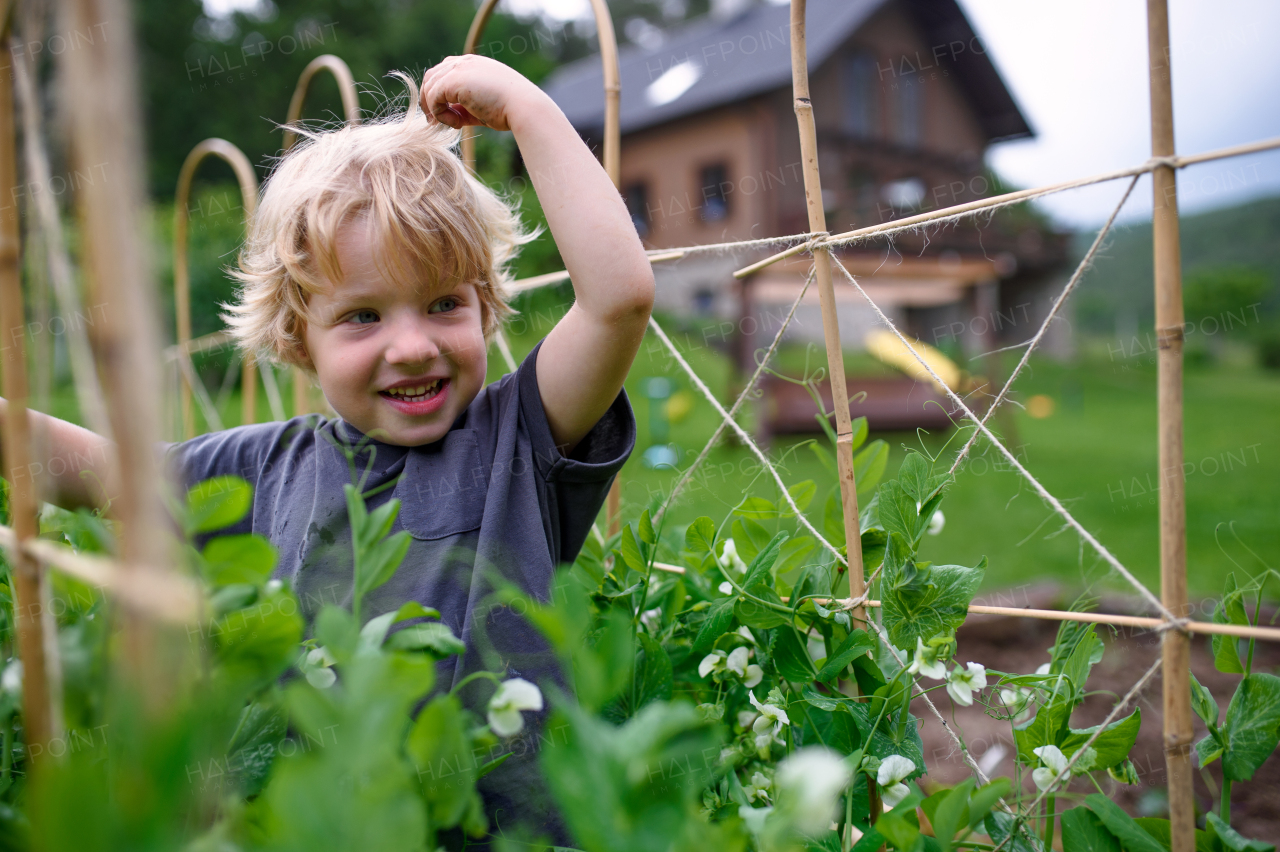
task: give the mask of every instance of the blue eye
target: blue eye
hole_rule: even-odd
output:
[[[453,310],[458,306],[459,302],[455,297],[445,297],[434,304],[431,308],[431,312],[447,312]]]
[[[351,317],[351,321],[357,324],[368,324],[377,322],[379,318],[377,312],[370,310],[363,310],[355,313]]]

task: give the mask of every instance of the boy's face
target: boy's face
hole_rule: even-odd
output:
[[[411,288],[388,280],[377,267],[367,223],[363,218],[343,225],[338,232],[336,247],[343,280],[312,296],[309,304],[314,320],[305,323],[303,342],[327,400],[342,418],[365,434],[392,445],[416,446],[440,440],[483,387],[488,362],[477,286],[467,283]]]

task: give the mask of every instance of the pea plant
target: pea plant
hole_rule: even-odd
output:
[[[494,821],[477,786],[512,755],[508,746],[546,706],[537,761],[547,790],[576,848],[584,850],[726,850],[850,852],[966,850],[1156,852],[1170,848],[1168,820],[1130,817],[1110,798],[1118,786],[1140,783],[1131,755],[1142,715],[1119,704],[1104,725],[1084,726],[1076,720],[1105,647],[1092,624],[1064,621],[1037,672],[1000,672],[968,658],[957,637],[986,566],[924,562],[920,547],[944,522],[940,508],[951,481],[926,453],[907,451],[894,479],[882,482],[889,448],[855,427],[861,512],[860,544],[877,607],[849,600],[840,498],[836,488],[821,501],[815,481],[791,486],[798,511],[813,513],[834,553],[802,526],[790,506],[750,493],[721,518],[700,517],[683,528],[655,522],[647,510],[613,537],[590,539],[576,562],[559,570],[545,600],[495,578],[491,602],[522,613],[545,637],[566,682],[537,684],[478,669],[450,689],[436,681],[436,667],[465,648],[426,600],[368,617],[367,597],[395,574],[409,545],[406,533],[392,532],[399,507],[394,499],[372,508],[357,484],[346,487],[353,563],[351,606],[324,605],[307,624],[297,593],[273,576],[278,554],[259,534],[217,535],[243,518],[252,503],[248,484],[230,477],[200,483],[174,504],[188,538],[181,559],[205,591],[207,609],[198,625],[153,635],[178,662],[176,681],[163,684],[160,714],[119,676],[111,603],[93,589],[56,578],[66,734],[60,744],[24,744],[11,587],[0,585],[0,639],[8,662],[0,675],[0,844],[11,849],[416,850],[546,847],[548,839]],[[1274,846],[1231,828],[1231,785],[1248,782],[1280,742],[1280,679],[1255,670],[1253,644],[1224,637],[1213,641],[1216,666],[1241,678],[1224,716],[1209,692],[1193,680],[1193,705],[1209,733],[1195,748],[1205,776],[1219,771],[1218,802],[1196,838],[1203,852],[1274,852]],[[1008,727],[1015,747],[1013,778],[974,777],[950,787],[930,781],[917,717],[933,703],[981,709]],[[42,533],[91,554],[113,548],[113,524],[96,515],[48,510]],[[1213,618],[1219,623],[1258,624],[1268,571],[1239,585],[1232,574]]]

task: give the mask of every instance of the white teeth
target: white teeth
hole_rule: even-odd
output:
[[[386,391],[387,394],[408,399],[421,397],[429,393],[433,393],[439,389],[440,384],[440,380],[436,380],[428,385],[412,387],[392,388]]]

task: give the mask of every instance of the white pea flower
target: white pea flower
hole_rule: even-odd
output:
[[[771,793],[772,781],[761,772],[756,771],[751,778],[750,784],[743,788],[749,802],[762,802],[766,804],[771,803]]]
[[[5,668],[0,678],[0,690],[12,696],[17,697],[21,695],[23,682],[23,665],[20,659],[14,658]]]
[[[999,696],[1014,721],[1019,722],[1030,716],[1033,694],[1030,689],[1019,687],[1011,689],[1003,688],[999,690]]]
[[[929,526],[927,530],[928,534],[936,536],[941,533],[945,525],[945,518],[941,510],[936,510],[934,514],[931,516]]]
[[[1058,747],[1053,745],[1046,745],[1033,749],[1033,753],[1040,759],[1044,766],[1035,769],[1032,774],[1033,779],[1038,788],[1043,791],[1048,791],[1053,786],[1055,778],[1067,768],[1068,760]]]
[[[701,678],[705,678],[712,674],[725,671],[727,654],[721,650],[714,650],[703,659],[699,665],[698,671]]]
[[[948,677],[946,689],[953,701],[961,706],[971,706],[973,702],[973,693],[987,687],[987,680],[985,667],[978,663],[968,662],[967,667],[963,669],[957,665]]]
[[[326,689],[332,686],[336,681],[336,674],[331,668],[336,662],[325,647],[318,647],[308,652],[303,668],[308,683],[319,689]]]
[[[758,835],[763,832],[766,819],[773,811],[774,807],[767,807],[755,808],[747,806],[741,806],[738,814],[752,834]]]
[[[748,567],[738,554],[735,541],[731,538],[725,540],[722,550],[721,556],[717,557],[717,562],[723,570],[733,569],[738,573],[744,573]]]
[[[795,826],[804,833],[811,834],[828,829],[836,814],[839,797],[852,780],[852,770],[847,761],[831,749],[820,746],[809,746],[797,750],[779,762],[775,776],[779,805],[785,800],[786,811],[794,821]]]
[[[748,664],[750,651],[746,646],[741,646],[732,650],[727,659],[727,668],[743,680],[745,686],[750,689],[759,684],[764,676],[761,666],[754,664]]]
[[[1036,669],[1035,674],[1038,675],[1048,675],[1050,672],[1051,663],[1044,663]]]
[[[891,755],[881,760],[877,775],[877,784],[883,789],[882,796],[882,802],[889,808],[894,807],[910,794],[910,789],[903,781],[917,769],[913,761],[900,755]]]
[[[720,592],[725,595],[729,595],[733,593],[734,589],[731,583],[724,581],[717,587]]]
[[[543,697],[538,687],[529,681],[519,678],[514,678],[505,681],[500,684],[488,704],[488,720],[491,731],[501,737],[513,737],[525,727],[521,711],[539,711],[543,709]]]
[[[917,645],[912,663],[908,667],[908,673],[913,674],[920,674],[936,680],[943,680],[947,676],[945,662],[941,657],[941,648],[930,645],[926,646],[921,637],[917,637]]]
[[[749,692],[750,701],[760,715],[753,723],[752,728],[756,735],[756,746],[762,751],[766,750],[773,741],[781,742],[778,734],[791,723],[784,709],[772,704],[763,704],[756,699],[753,692]]]
[[[750,710],[742,710],[737,713],[737,719],[738,727],[744,729],[750,728],[759,716],[757,712]]]

